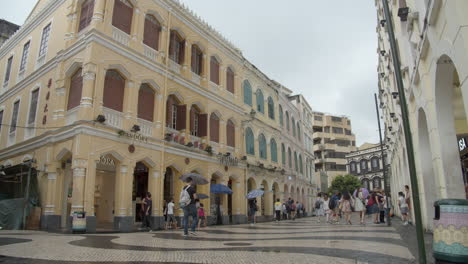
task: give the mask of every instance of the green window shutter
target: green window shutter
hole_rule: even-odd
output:
[[[300,173],[303,173],[303,165],[302,156],[300,153],[299,158],[299,167]]]
[[[260,134],[259,139],[259,144],[260,158],[263,159],[267,159],[267,153],[266,140],[264,135],[262,134]]]
[[[254,155],[255,155],[254,138],[252,130],[249,128],[247,128],[246,131],[245,141],[246,145],[246,150],[247,154]]]
[[[257,111],[263,113],[264,115],[264,98],[263,93],[259,88],[256,93],[256,97]]]
[[[296,173],[298,170],[298,161],[297,152],[294,152],[294,162]]]
[[[273,139],[272,138],[270,142],[271,154],[271,159],[273,162],[277,162],[278,161],[277,154],[277,145],[275,140]]]
[[[281,148],[282,162],[283,166],[286,165],[286,155],[285,148],[284,144],[281,144]]]
[[[279,105],[279,118],[280,124],[282,127],[284,123],[283,120],[283,110],[281,105]]]
[[[245,81],[244,82],[243,88],[244,92],[244,103],[250,106],[252,106],[252,89],[250,84],[247,80]]]

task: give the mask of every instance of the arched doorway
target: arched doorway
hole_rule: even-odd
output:
[[[440,199],[440,193],[439,182],[435,176],[432,158],[432,149],[431,142],[429,137],[429,133],[426,116],[424,110],[420,108],[419,112],[418,129],[419,145],[419,156],[420,174],[419,179],[421,179],[420,190],[422,194],[421,196],[424,197],[425,201],[424,205],[426,217],[423,217],[423,221],[426,221],[425,225],[431,230],[432,224],[432,220],[434,216],[433,209],[433,205],[436,200]]]
[[[117,210],[116,206],[118,199],[116,189],[116,168],[118,168],[119,164],[118,160],[114,158],[111,154],[106,154],[101,156],[96,165],[95,191],[94,196],[95,201],[94,203],[96,219],[97,223],[96,228],[103,229],[112,229],[113,227],[114,218],[117,214],[116,210]]]
[[[165,173],[164,177],[163,196],[164,202],[163,200],[163,205],[166,206],[166,204],[164,204],[168,202],[172,199],[176,199],[174,197],[174,180],[176,171],[175,169],[171,167],[167,167]]]
[[[465,163],[468,165],[468,159],[466,158],[468,151],[465,147],[468,139],[468,124],[466,116],[466,109],[460,81],[457,69],[455,67],[453,62],[450,57],[443,55],[438,59],[436,73],[435,102],[438,125],[437,128],[439,133],[440,157],[442,162],[441,167],[438,171],[439,176],[441,196],[449,198],[466,198],[464,187],[467,182],[467,176],[462,173],[466,171]]]
[[[272,194],[273,193],[269,192],[268,183],[267,184],[266,180],[263,180],[260,186],[260,189],[264,191],[264,196],[263,194],[260,198],[260,208],[261,216],[264,217],[268,215],[271,215],[270,210],[272,206],[273,202],[272,201]]]
[[[209,224],[222,225],[223,223],[223,212],[222,208],[223,204],[223,199],[226,194],[218,194],[210,193],[210,215],[211,221],[209,221]],[[220,184],[223,176],[216,173],[213,173],[211,179],[210,184]]]
[[[145,198],[148,191],[148,177],[149,169],[143,162],[138,162],[135,167],[133,175],[132,201],[133,206],[133,210],[135,218],[134,217],[135,222],[142,222],[144,215],[144,208],[143,199]]]

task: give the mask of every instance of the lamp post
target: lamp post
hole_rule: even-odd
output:
[[[426,262],[426,254],[424,240],[424,236],[422,224],[421,209],[420,205],[418,181],[416,173],[415,161],[413,147],[410,125],[408,115],[408,111],[401,72],[401,68],[397,46],[395,38],[391,14],[389,9],[388,0],[382,0],[386,23],[392,55],[394,69],[398,91],[402,116],[402,120],[406,144],[407,146],[407,153],[413,197],[413,206],[415,214],[415,218],[416,230],[418,245],[419,262],[425,264]]]

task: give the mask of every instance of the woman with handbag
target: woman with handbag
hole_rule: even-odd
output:
[[[363,225],[366,223],[364,222],[366,209],[365,204],[365,198],[362,191],[362,188],[357,188],[359,189],[355,192],[354,207],[355,211],[358,212],[359,212],[360,218],[360,224]]]

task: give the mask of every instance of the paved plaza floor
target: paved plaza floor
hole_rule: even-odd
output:
[[[0,231],[0,263],[35,263],[39,264],[78,263],[92,264],[97,263],[240,263],[347,263],[381,263],[415,263],[414,257],[397,231],[391,226],[369,224],[365,226],[355,225],[316,223],[316,218],[301,218],[294,221],[260,223],[253,225],[214,226],[205,228],[197,232],[196,236],[182,237],[182,231],[167,231],[81,235],[59,234],[31,231]]]

